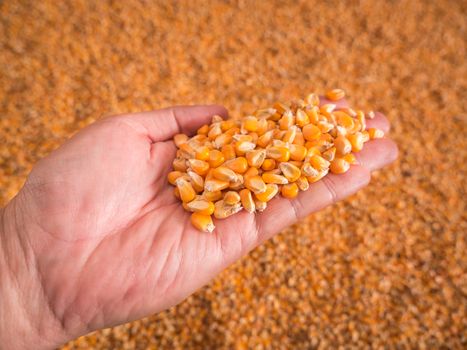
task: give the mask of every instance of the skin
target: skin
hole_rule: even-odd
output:
[[[177,133],[192,134],[198,127],[210,122],[212,115],[228,116],[226,110],[220,106],[173,107],[149,112],[106,118],[82,130],[34,167],[24,187],[0,214],[0,344],[9,349],[35,348],[44,349],[54,347],[91,331],[120,324],[162,311],[180,302],[207,283],[221,271],[263,242],[298,220],[354,193],[369,183],[371,171],[381,168],[397,158],[397,146],[388,138],[370,141],[358,155],[359,165],[355,165],[344,175],[329,175],[293,200],[278,197],[273,199],[265,212],[253,215],[243,211],[225,220],[216,220],[216,231],[211,234],[199,232],[191,226],[189,213],[184,211],[166,180],[176,149],[171,139]],[[368,121],[369,126],[389,131],[387,119],[378,112],[376,118]]]

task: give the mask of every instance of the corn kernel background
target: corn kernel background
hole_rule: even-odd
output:
[[[401,148],[398,162],[373,176],[370,186],[344,202],[316,214],[290,228],[221,274],[209,285],[178,306],[156,316],[92,334],[69,343],[63,349],[231,349],[384,348],[465,348],[467,344],[467,223],[465,210],[467,158],[466,3],[461,1],[156,1],[0,1],[0,205],[5,205],[20,188],[32,166],[79,129],[104,115],[152,109],[177,104],[222,103],[236,116],[284,100],[335,87],[345,88],[352,104],[384,112],[392,122],[391,135]]]

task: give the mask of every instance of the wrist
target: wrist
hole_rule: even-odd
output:
[[[36,257],[29,241],[29,234],[33,233],[26,227],[24,218],[28,216],[18,206],[18,197],[9,203],[7,207],[0,210],[0,348],[11,349],[24,349],[28,348],[43,349],[53,348],[67,341],[63,327],[54,316],[44,292],[36,262]]]

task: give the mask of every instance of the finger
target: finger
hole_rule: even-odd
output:
[[[398,148],[395,142],[390,139],[386,138],[376,139],[370,141],[366,143],[363,148],[360,152],[354,153],[357,159],[358,163],[366,168],[371,171],[379,169],[393,162],[397,159],[398,155]]]
[[[213,115],[219,115],[225,119],[228,114],[227,110],[222,106],[218,105],[200,105],[198,106],[180,106],[145,112],[131,114],[117,117],[123,118],[128,122],[133,123],[137,123],[136,127],[142,126],[144,131],[150,139],[154,142],[167,140],[173,137],[176,133],[192,134],[202,125],[210,123]]]
[[[385,115],[379,112],[375,112],[375,118],[371,119],[366,118],[366,129],[371,128],[376,128],[380,129],[386,133],[390,132],[390,124],[388,120]]]
[[[307,191],[300,192],[298,196],[292,200],[281,197],[277,197],[272,200],[264,212],[260,213],[256,216],[256,220],[258,229],[258,244],[268,239],[286,227],[305,217],[310,214],[347,197],[353,194],[368,184],[370,180],[370,172],[364,166],[352,166],[349,171],[341,175],[329,174],[321,180],[315,183],[311,184]]]

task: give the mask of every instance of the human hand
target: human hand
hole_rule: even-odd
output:
[[[213,114],[226,115],[225,108],[218,106],[198,106],[194,107],[180,107],[106,118],[84,129],[34,167],[24,187],[0,214],[0,264],[1,291],[0,340],[12,349],[25,347],[46,348],[55,346],[96,329],[113,326],[159,312],[176,304],[207,283],[223,269],[284,228],[309,214],[348,196],[369,183],[371,171],[390,163],[397,157],[397,146],[388,139],[371,140],[357,156],[360,165],[356,165],[343,175],[328,175],[293,200],[275,197],[264,212],[253,215],[243,211],[225,220],[216,221],[216,229],[212,234],[202,233],[192,227],[189,214],[183,209],[166,180],[176,149],[171,139],[175,133],[193,133],[199,126],[209,123]],[[385,117],[377,113],[376,118],[367,122],[369,126],[388,131],[389,125]]]

